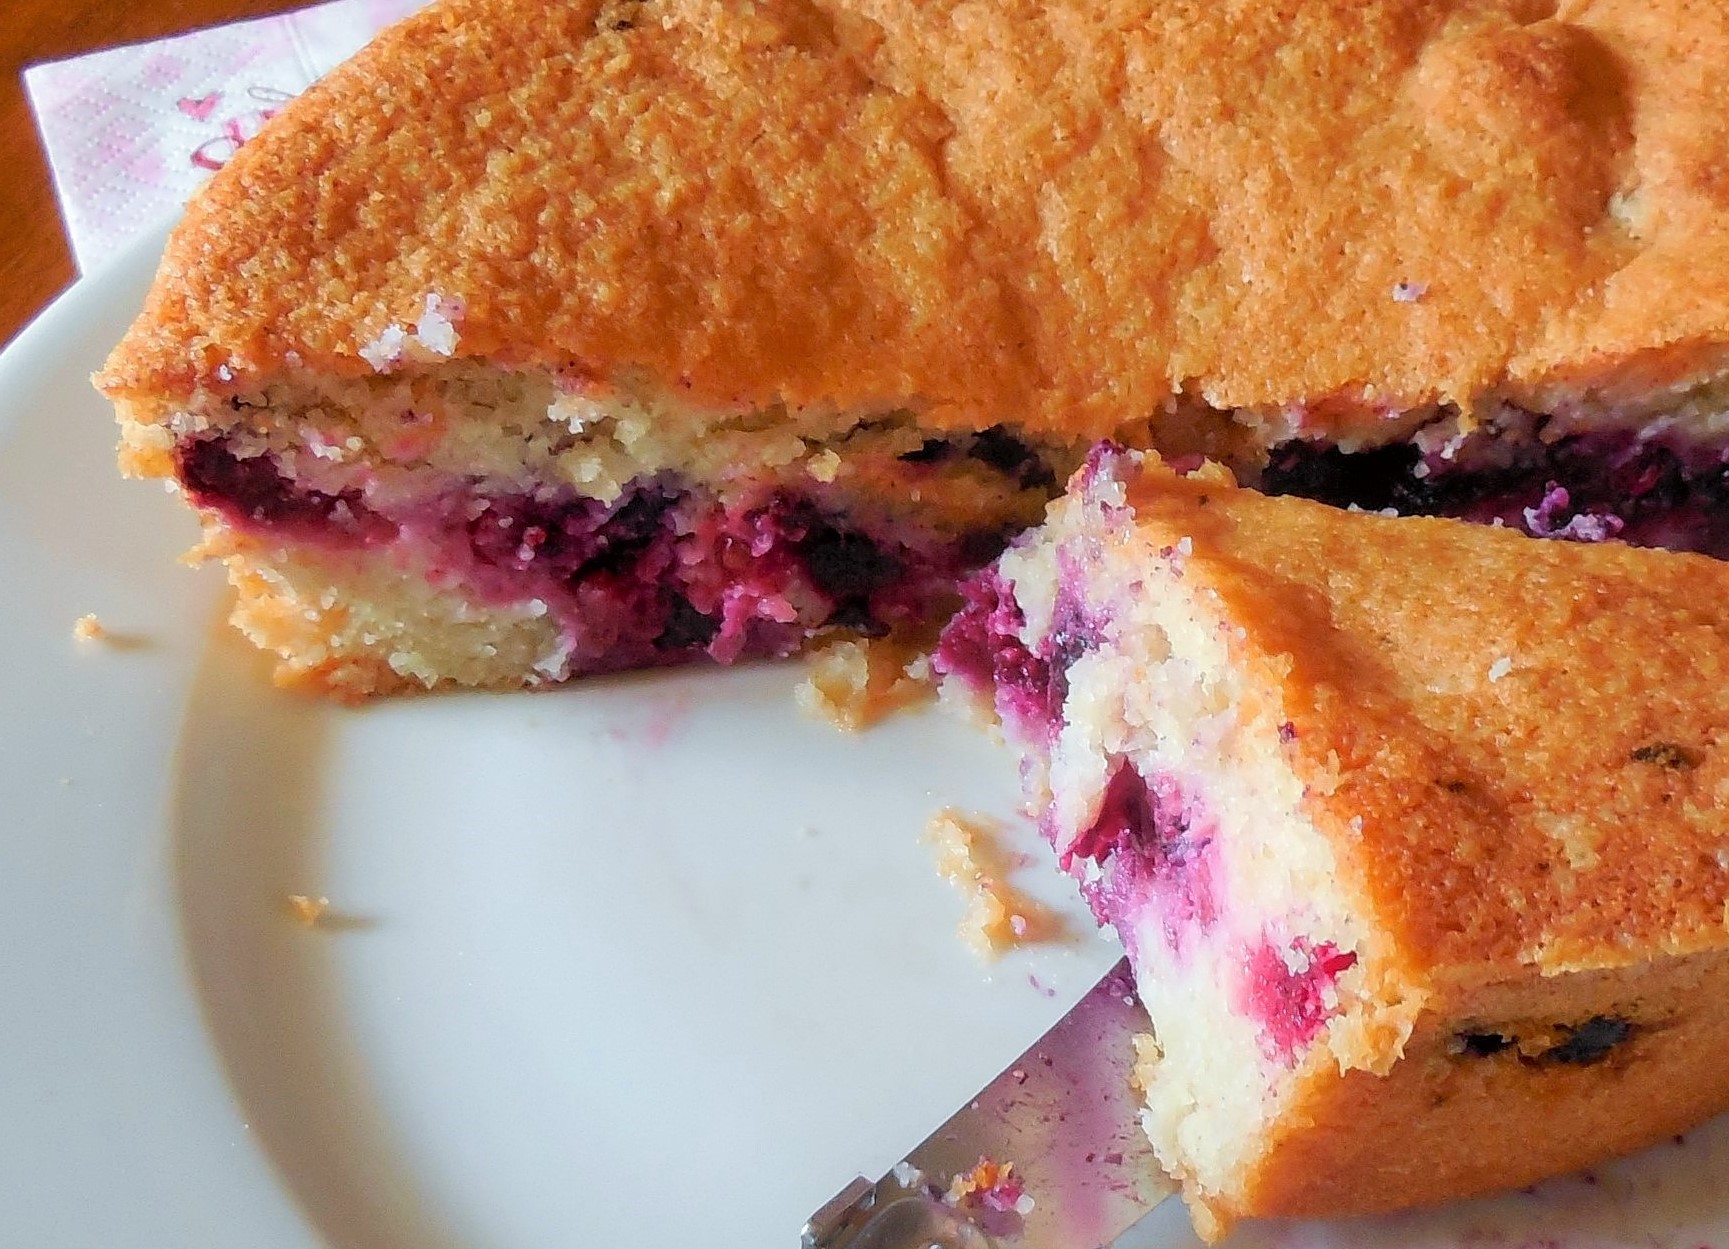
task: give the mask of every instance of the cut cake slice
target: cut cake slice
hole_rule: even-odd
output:
[[[1324,0],[1291,6],[916,0],[437,0],[287,107],[203,190],[173,235],[145,309],[99,377],[120,411],[126,471],[171,479],[195,508],[239,592],[236,622],[281,659],[281,677],[345,695],[445,685],[522,685],[647,664],[787,653],[816,633],[881,633],[940,611],[957,578],[999,552],[1099,438],[1222,459],[1276,491],[1729,553],[1729,499],[1721,454],[1729,421],[1729,231],[1723,227],[1729,142],[1716,67],[1729,47],[1729,8],[1665,0],[1555,6],[1515,0]]]
[[[992,692],[1004,723],[1028,753],[1029,798],[1098,917],[1123,937],[1156,1032],[1141,1058],[1146,1128],[1208,1237],[1244,1216],[1348,1216],[1509,1189],[1662,1139],[1729,1105],[1729,565],[1699,556],[1525,536],[1494,527],[1364,514],[1246,491],[1213,465],[1181,476],[1150,457],[1101,448],[1048,518],[970,586],[968,608],[948,626],[938,664],[958,680]]]

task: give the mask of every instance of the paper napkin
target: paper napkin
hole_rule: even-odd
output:
[[[179,206],[287,101],[366,43],[377,30],[420,7],[426,0],[336,0],[308,9],[29,67],[23,77],[44,143],[74,256],[81,272],[92,271]]]

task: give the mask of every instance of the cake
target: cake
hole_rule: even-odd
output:
[[[1029,804],[1098,918],[1122,936],[1154,1029],[1137,1064],[1147,1131],[1208,1239],[1245,1216],[1352,1216],[1516,1188],[1678,1134],[1729,1103],[1729,566],[1713,558],[1424,517],[1389,517],[1247,490],[1213,464],[1182,474],[1152,456],[1101,447],[1045,522],[974,579],[936,657],[952,683],[988,694],[1025,758]]]
[[[1721,553],[1729,549],[1723,476],[1729,252],[1729,132],[1714,69],[1729,46],[1729,10],[1668,0],[1560,6],[1521,0],[1317,0],[1293,6],[918,0],[442,0],[398,26],[281,112],[201,193],[174,232],[145,308],[98,378],[120,413],[124,470],[171,481],[204,521],[202,553],[227,565],[240,628],[279,658],[279,677],[344,697],[452,685],[511,687],[652,664],[786,654],[814,639],[893,633],[946,612],[957,581],[1029,524],[1096,440],[1215,458],[1271,492]]]
[[[174,231],[145,307],[96,380],[120,414],[122,469],[179,491],[237,591],[234,623],[278,659],[278,678],[344,698],[448,686],[521,687],[658,664],[785,655],[812,643],[911,635],[958,607],[940,655],[953,680],[988,692],[1018,742],[1044,828],[1101,919],[1122,934],[1158,1032],[1143,1048],[1147,1128],[1208,1236],[1244,1216],[1359,1214],[1520,1185],[1671,1133],[1729,1102],[1725,764],[1729,503],[1729,127],[1716,70],[1729,50],[1729,7],[1668,0],[1312,0],[1292,5],[1182,5],[1169,0],[437,0],[283,110],[202,192]]]

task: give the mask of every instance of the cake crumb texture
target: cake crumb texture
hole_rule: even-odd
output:
[[[429,351],[528,367],[641,368],[714,405],[911,403],[927,424],[982,428],[1011,414],[1029,431],[1099,437],[1183,394],[1223,407],[1301,403],[1312,426],[1370,425],[1386,410],[1565,383],[1641,392],[1717,366],[1729,306],[1726,267],[1729,129],[1715,70],[1729,54],[1729,8],[1694,3],[1357,0],[1287,6],[919,0],[442,1],[392,29],[286,109],[198,200],[174,234],[146,310],[111,360],[100,383],[139,420],[164,419],[164,399],[206,387],[240,394],[292,364],[350,377],[371,374],[387,332],[415,326]]]

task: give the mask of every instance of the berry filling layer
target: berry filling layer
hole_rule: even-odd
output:
[[[812,634],[834,629],[871,636],[931,618],[953,601],[957,581],[1001,550],[1003,537],[989,530],[948,538],[915,529],[865,531],[819,495],[767,485],[739,500],[723,502],[712,492],[664,473],[630,482],[610,504],[566,488],[517,489],[455,478],[405,491],[380,481],[314,486],[295,479],[272,451],[243,455],[222,436],[185,438],[176,446],[176,472],[192,501],[243,533],[333,550],[376,547],[481,605],[523,605],[552,614],[563,631],[562,653],[549,663],[549,679],[709,658],[720,662],[791,654]]]
[[[1290,442],[1275,448],[1257,484],[1265,493],[1298,495],[1336,506],[1411,515],[1446,516],[1518,529],[1537,537],[1585,541],[1616,539],[1633,545],[1691,551],[1729,559],[1729,464],[1722,449],[1616,429],[1545,438],[1545,418],[1521,412],[1520,435],[1496,437],[1483,433],[1464,439],[1426,439],[1349,453],[1322,442]]]
[[[391,568],[453,593],[446,608],[520,608],[549,618],[534,634],[555,649],[534,667],[541,680],[705,657],[719,661],[786,654],[823,629],[873,634],[942,615],[958,582],[1036,518],[1078,460],[1077,448],[1004,425],[931,436],[911,409],[892,407],[860,415],[810,407],[710,411],[625,373],[602,379],[580,369],[504,373],[453,363],[337,383],[299,377],[228,397],[219,410],[179,413],[160,430],[135,431],[140,458],[175,471],[196,504],[283,551],[386,548]],[[1653,416],[1606,410],[1545,415],[1497,402],[1473,425],[1448,408],[1386,413],[1349,426],[1352,451],[1314,437],[1303,408],[1218,412],[1191,404],[1125,431],[1126,438],[1222,459],[1253,485],[1345,506],[1462,517],[1575,541],[1618,540],[1729,555],[1729,471],[1722,456],[1724,411],[1708,384]],[[1062,702],[1065,651],[1087,646],[1088,621],[1078,617],[1062,627],[1026,674],[1005,684],[1026,694],[1023,720]],[[325,598],[309,572],[294,591],[304,600]],[[446,646],[424,679],[463,653]],[[398,640],[415,650],[412,608]]]

